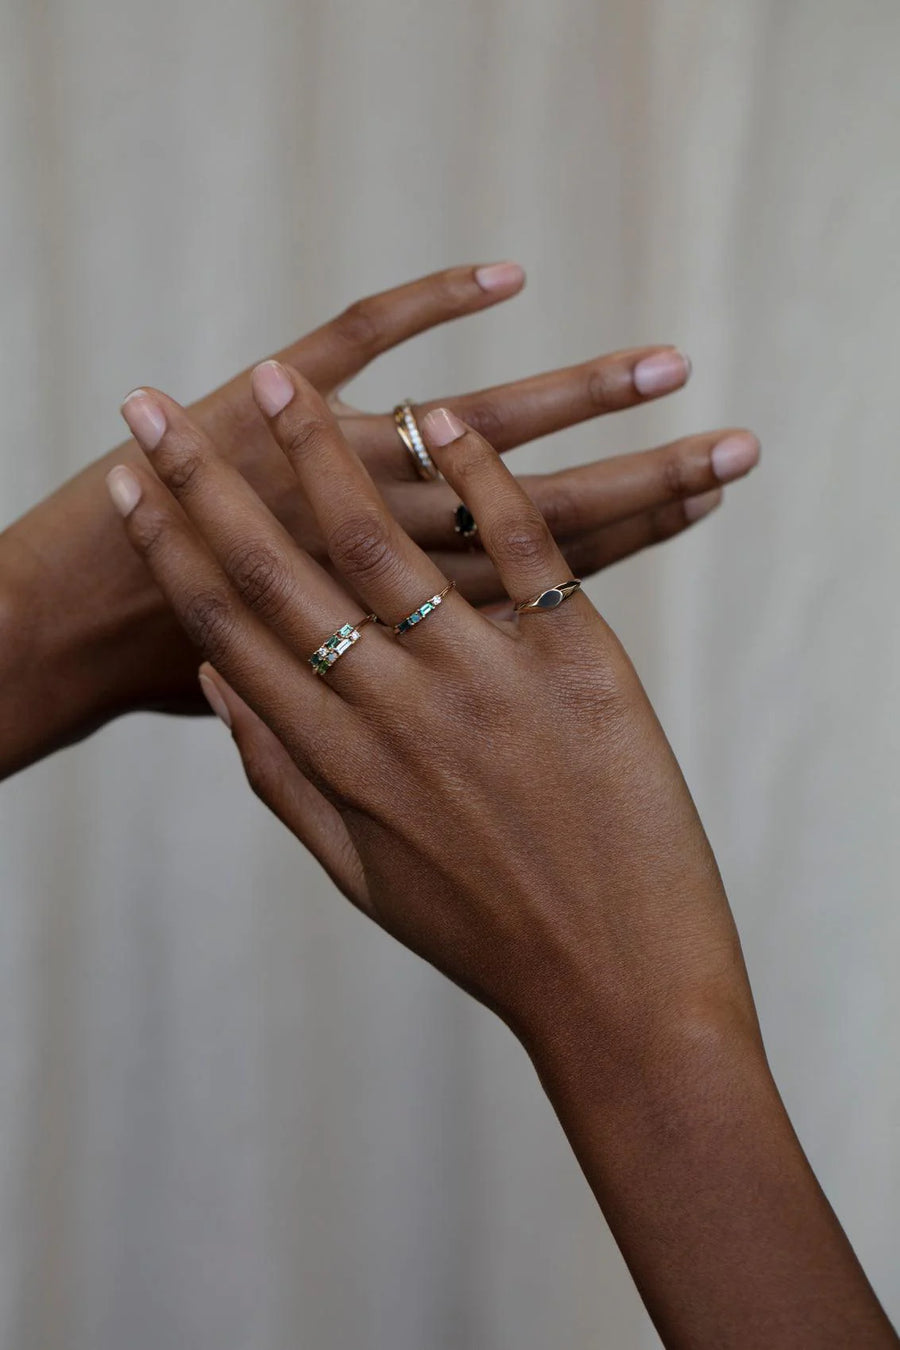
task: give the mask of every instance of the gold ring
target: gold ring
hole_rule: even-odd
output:
[[[455,587],[456,583],[451,581],[441,592],[431,597],[399,623],[393,626],[393,633],[398,636],[407,632],[416,625],[441,604],[444,599]]]
[[[393,413],[395,424],[402,443],[409,453],[420,476],[425,480],[432,481],[439,477],[439,471],[425,445],[414,414],[411,401],[407,399],[397,405]]]
[[[371,622],[377,622],[376,614],[369,614],[356,624],[345,624],[335,632],[310,656],[309,662],[317,675],[325,675],[336,662],[360,639],[361,629]]]
[[[518,615],[523,613],[548,611],[556,608],[581,588],[582,582],[576,579],[565,582],[544,591],[537,595],[515,605],[515,611]]]

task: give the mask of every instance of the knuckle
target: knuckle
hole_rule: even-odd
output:
[[[343,311],[333,322],[333,328],[340,338],[351,346],[368,350],[376,348],[381,344],[384,334],[384,321],[380,307],[374,298],[368,297],[355,302]]]
[[[141,553],[151,557],[158,550],[170,531],[171,523],[171,516],[163,510],[140,503],[129,520],[129,533],[133,543]]]
[[[578,519],[577,503],[573,494],[560,483],[549,484],[546,494],[542,494],[537,503],[549,531],[556,538],[572,530]]]
[[[515,563],[539,563],[545,558],[551,541],[548,528],[541,514],[520,512],[508,519],[501,519],[491,528],[489,541],[491,554],[500,561]]]
[[[373,512],[352,515],[339,522],[330,532],[327,539],[327,550],[334,564],[344,573],[365,580],[377,580],[389,573],[394,565],[394,557],[389,527],[381,517]]]
[[[305,416],[295,424],[292,424],[284,439],[284,447],[289,459],[296,462],[300,462],[321,449],[328,444],[328,438],[332,428],[323,416]]]
[[[169,489],[178,497],[186,495],[195,484],[203,465],[203,454],[195,447],[180,448],[177,458],[161,467],[161,476]]]
[[[503,416],[496,403],[492,401],[482,400],[466,410],[466,421],[479,435],[492,444],[502,443],[505,431],[505,424]]]
[[[686,464],[677,453],[668,453],[663,457],[661,465],[661,479],[665,494],[669,499],[677,500],[690,495],[691,488]]]
[[[214,660],[227,646],[234,624],[233,607],[227,595],[219,591],[200,591],[188,597],[181,611],[181,620],[189,637],[200,649]]]
[[[254,541],[237,544],[231,551],[226,560],[225,568],[245,602],[252,608],[269,618],[275,618],[283,608],[290,592],[287,570],[276,551],[264,544]]]
[[[620,402],[619,393],[622,379],[615,367],[606,362],[592,366],[589,370],[587,378],[587,394],[589,406],[601,412]]]

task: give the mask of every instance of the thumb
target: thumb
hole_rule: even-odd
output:
[[[198,674],[200,686],[212,710],[231,732],[252,790],[317,859],[344,895],[365,912],[372,913],[362,864],[342,816],[302,771],[273,732],[210,664],[204,662]]]

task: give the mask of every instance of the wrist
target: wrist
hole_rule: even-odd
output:
[[[191,667],[196,664],[151,582],[130,549],[102,488],[106,466],[102,460],[68,483],[0,535],[0,776],[6,775],[61,746],[81,738],[117,714],[137,707],[161,705],[169,694],[193,683]]]

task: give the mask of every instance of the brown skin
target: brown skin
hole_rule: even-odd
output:
[[[196,656],[142,565],[129,549],[101,490],[102,479],[114,463],[141,463],[143,456],[133,440],[91,465],[0,536],[0,777],[124,712],[144,707],[180,713],[207,710],[196,692]],[[380,353],[436,325],[492,306],[521,290],[521,276],[488,293],[477,283],[474,268],[460,266],[360,302],[280,354],[326,397],[347,439],[368,468],[402,527],[434,556],[436,567],[456,579],[464,596],[481,605],[504,599],[495,571],[482,551],[469,552],[452,529],[456,496],[447,484],[419,482],[389,415],[365,415],[342,402],[337,391]],[[583,576],[684,529],[719,487],[709,458],[720,433],[690,437],[659,449],[522,480],[524,488],[547,518],[572,566]],[[672,348],[652,347],[613,354],[571,368],[453,399],[449,404],[506,450],[572,424],[647,401],[634,386],[633,371],[640,360]],[[313,515],[252,400],[248,371],[190,407],[192,416],[313,557],[324,558]]]
[[[202,671],[209,695],[231,727],[252,785],[361,909],[503,1018],[529,1051],[667,1347],[783,1350],[895,1347],[896,1339],[797,1143],[767,1066],[739,944],[718,869],[676,761],[624,651],[583,591],[552,612],[493,622],[456,592],[407,635],[371,625],[323,679],[312,674],[307,655],[338,625],[371,609],[392,625],[446,583],[440,569],[389,513],[374,483],[319,394],[293,372],[267,365],[253,384],[326,545],[330,571],[301,551],[191,418],[171,400],[153,391],[125,408],[133,429],[146,424],[146,399],[167,423],[148,468],[115,470],[109,481],[130,538],[195,644],[213,664]],[[571,575],[567,562],[531,499],[479,434],[437,414],[422,423],[440,469],[479,522],[482,540],[508,595],[519,601]],[[280,380],[287,392],[280,412],[272,388]]]

